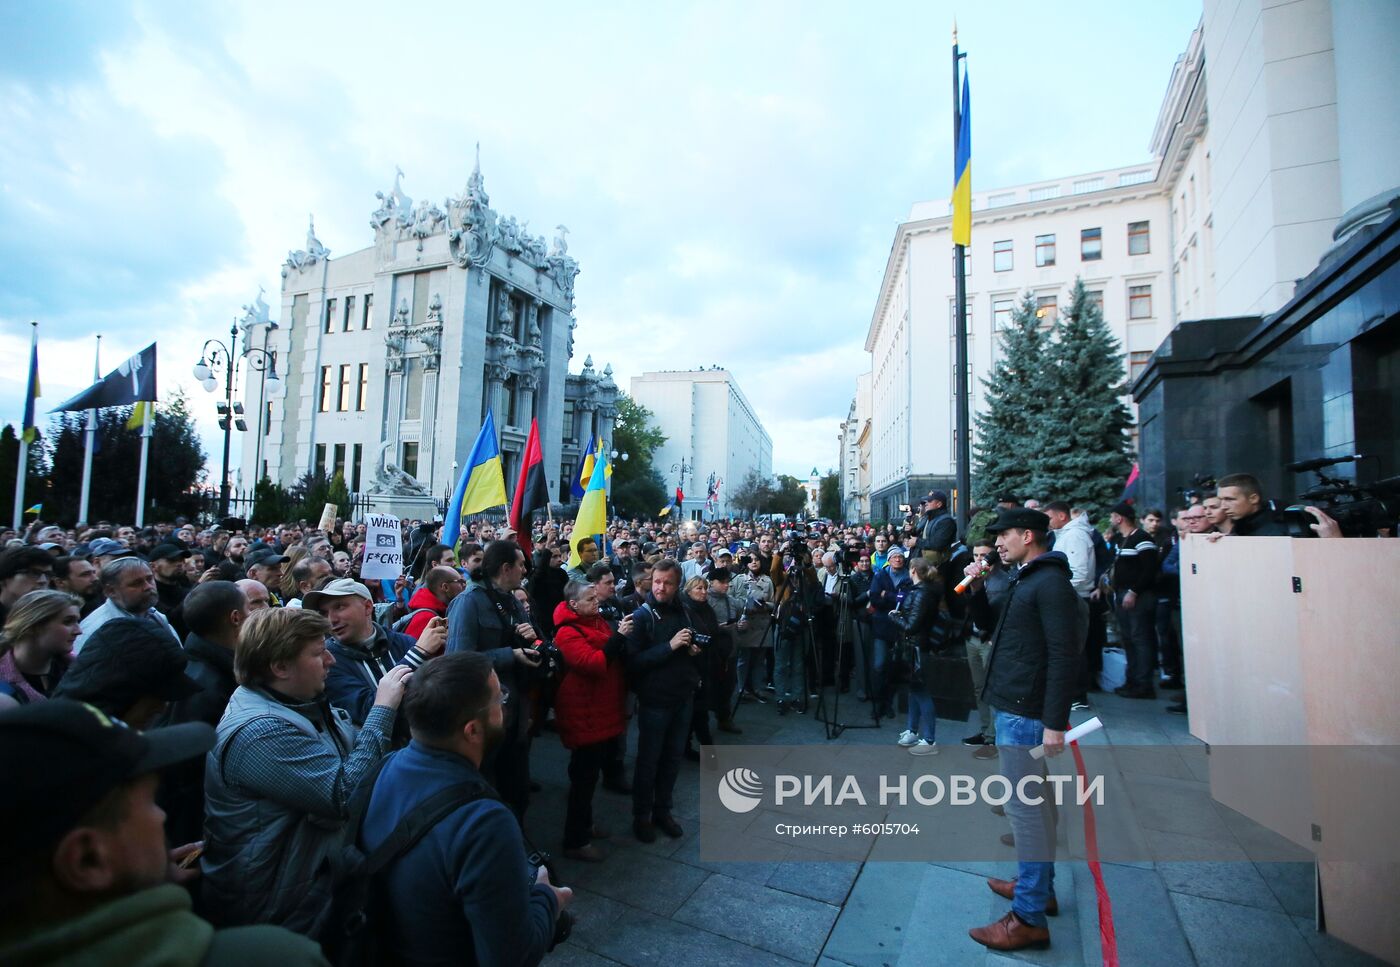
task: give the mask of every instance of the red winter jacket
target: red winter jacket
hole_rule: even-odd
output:
[[[626,692],[622,657],[609,661],[603,650],[613,633],[611,626],[600,616],[581,617],[565,603],[559,603],[554,614],[556,629],[555,642],[562,653],[567,671],[559,685],[555,701],[556,721],[563,745],[571,749],[607,740],[624,733],[626,726],[624,707]]]
[[[412,616],[403,633],[416,640],[420,638],[428,623],[435,616],[447,616],[447,606],[425,586],[415,592],[409,602],[409,612]],[[421,609],[430,609],[432,613],[428,611],[412,614]]]

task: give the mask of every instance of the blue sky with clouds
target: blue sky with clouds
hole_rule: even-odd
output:
[[[562,222],[584,270],[577,285],[578,351],[614,365],[621,386],[642,370],[720,364],[732,369],[774,439],[774,470],[799,474],[837,462],[835,435],[867,358],[861,349],[894,229],[914,201],[946,196],[951,175],[949,30],[955,15],[970,64],[974,101],[973,184],[986,188],[1142,161],[1171,68],[1201,13],[1190,0],[1123,2],[566,4],[136,3],[7,3],[0,45],[0,419],[17,421],[22,409],[30,319],[41,321],[42,405],[53,406],[90,381],[93,333],[103,334],[103,370],[158,338],[163,390],[183,384],[198,404],[207,451],[217,450],[211,402],[188,375],[203,339],[220,334],[263,285],[276,308],[280,261],[303,242],[308,211],[334,256],[371,245],[368,215],[400,165],[408,195],[441,200],[462,190],[477,140],[493,205],[548,235]]]

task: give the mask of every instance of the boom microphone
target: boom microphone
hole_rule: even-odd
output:
[[[1290,463],[1285,465],[1285,469],[1299,473],[1313,471],[1340,464],[1354,462],[1364,458],[1364,454],[1349,455],[1331,458],[1318,458]]]

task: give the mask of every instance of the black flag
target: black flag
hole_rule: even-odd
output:
[[[77,395],[54,408],[51,412],[77,411],[129,405],[139,401],[155,401],[157,397],[156,364],[156,344],[153,343],[139,353],[127,359],[101,380]]]

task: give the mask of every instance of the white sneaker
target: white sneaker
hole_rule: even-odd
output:
[[[908,751],[913,755],[936,755],[940,751],[935,742],[931,742],[923,739],[919,739],[908,747]]]
[[[897,740],[898,745],[904,747],[914,746],[916,742],[920,741],[916,733],[910,730],[905,730],[899,736]]]

